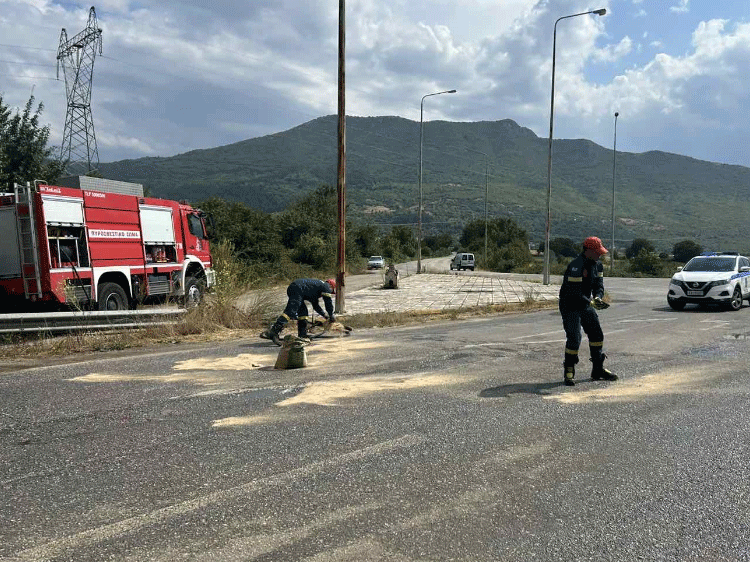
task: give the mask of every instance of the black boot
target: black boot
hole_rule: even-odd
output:
[[[606,354],[602,353],[600,355],[591,358],[592,363],[593,365],[591,375],[592,380],[597,380],[614,381],[619,380],[617,376],[607,369],[603,367],[603,363],[606,358]]]
[[[276,321],[269,329],[261,333],[260,336],[261,338],[268,339],[272,340],[275,344],[281,346],[282,344],[279,336],[282,330],[283,330],[284,324]]]
[[[574,379],[575,375],[575,366],[571,364],[566,366],[564,363],[564,384],[568,386],[575,386],[575,381]]]
[[[308,324],[307,320],[301,319],[297,321],[298,337],[299,338],[304,340],[309,341],[308,330]]]

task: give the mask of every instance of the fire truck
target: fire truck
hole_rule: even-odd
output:
[[[196,305],[215,281],[206,227],[207,215],[185,203],[130,194],[104,191],[107,183],[126,183],[94,179],[93,185],[102,189],[55,186],[38,182],[24,185],[15,184],[13,193],[0,194],[0,308],[7,310],[29,309],[29,305],[63,305],[81,309],[114,310],[131,309],[150,297],[173,298],[186,306]]]

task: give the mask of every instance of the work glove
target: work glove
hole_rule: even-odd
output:
[[[610,305],[602,300],[600,297],[596,297],[590,301],[591,306],[595,309],[598,310],[603,310],[609,308]]]

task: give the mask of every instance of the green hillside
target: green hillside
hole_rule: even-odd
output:
[[[424,124],[423,165],[424,227],[426,234],[441,232],[457,233],[468,220],[485,216],[485,152],[489,166],[489,216],[511,216],[528,232],[532,241],[543,241],[546,214],[548,141],[510,120],[488,122],[428,122]],[[337,153],[337,117],[332,115],[314,120],[284,132],[166,158],[143,158],[100,165],[104,177],[142,183],[156,196],[197,201],[215,196],[231,201],[239,201],[268,212],[279,211],[291,201],[322,184],[336,185]],[[748,202],[744,194],[750,182],[750,168],[712,163],[664,152],[626,153],[618,151],[616,187],[616,245],[625,246],[635,237],[649,238],[659,250],[670,250],[676,241],[692,238],[707,248],[750,251],[750,243],[744,237]],[[419,123],[398,117],[347,117],[347,189],[348,217],[378,224],[416,224],[418,204]],[[613,151],[583,139],[554,142],[551,238],[562,236],[578,239],[593,233],[611,241]]]

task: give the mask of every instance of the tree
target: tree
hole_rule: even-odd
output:
[[[428,247],[433,252],[438,252],[442,251],[448,253],[454,244],[453,237],[447,233],[438,234],[427,236],[423,239],[424,245]]]
[[[674,261],[681,262],[686,262],[698,255],[703,251],[703,248],[698,244],[690,240],[685,240],[679,242],[674,245],[673,250]]]
[[[493,271],[509,272],[528,264],[531,260],[531,255],[529,251],[528,244],[520,240],[515,240],[499,248],[494,247],[489,254],[487,268]]]
[[[507,218],[495,218],[487,222],[487,228],[488,246],[491,246],[500,248],[512,242],[519,240],[525,242],[528,251],[528,236],[525,230],[518,226],[513,219]],[[484,240],[485,224],[484,219],[477,219],[468,223],[464,228],[460,240],[461,247],[466,250],[477,252],[484,247]]]
[[[416,253],[416,237],[415,239],[413,228],[402,225],[397,225],[392,228],[388,235],[382,238],[380,242],[381,253],[389,262],[396,261],[403,257],[413,257]]]
[[[11,191],[14,183],[25,183],[40,179],[52,184],[56,183],[64,170],[64,165],[60,160],[53,157],[53,148],[47,147],[50,131],[48,125],[40,126],[39,119],[43,110],[43,104],[39,103],[34,111],[34,96],[30,97],[23,111],[11,116],[11,109],[4,102],[0,95],[0,187]]]
[[[495,271],[508,271],[526,264],[531,260],[528,241],[528,236],[525,230],[518,226],[512,218],[496,218],[488,221],[487,228],[488,257],[486,267]],[[484,219],[477,219],[467,224],[464,229],[460,240],[462,248],[477,253],[484,249]]]
[[[334,243],[337,238],[338,226],[337,191],[335,187],[330,185],[321,185],[317,189],[295,202],[281,214],[280,220],[282,241],[287,248],[294,248],[302,236],[306,234],[314,235]],[[335,260],[335,250],[333,256]]]
[[[572,239],[559,237],[550,240],[550,250],[554,252],[556,255],[566,257],[575,257],[580,253],[580,249],[578,249]]]
[[[211,233],[214,240],[229,242],[238,258],[249,263],[278,263],[281,256],[286,250],[282,244],[273,217],[267,213],[252,208],[242,203],[230,203],[215,197],[199,202],[200,208],[211,215],[215,230]]]
[[[371,225],[355,225],[351,230],[347,229],[347,240],[351,236],[357,248],[358,254],[363,257],[366,257],[377,254],[377,246],[380,236],[380,230],[378,226],[370,224]]]
[[[641,251],[644,250],[648,253],[654,253],[655,249],[654,245],[647,239],[634,239],[630,246],[626,250],[626,256],[628,259],[632,259],[640,254]]]
[[[641,248],[638,254],[631,259],[630,264],[630,270],[635,273],[643,273],[648,275],[659,276],[661,269],[661,262],[655,252],[646,250],[645,248]]]

